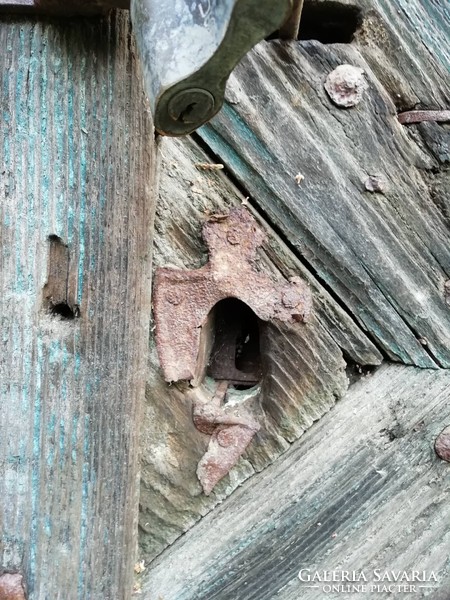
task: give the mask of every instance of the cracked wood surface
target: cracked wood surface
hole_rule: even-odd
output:
[[[299,440],[281,459],[253,478],[171,547],[149,567],[142,581],[143,597],[170,600],[320,600],[326,598],[390,598],[392,594],[327,594],[320,588],[306,588],[298,579],[299,569],[364,571],[369,575],[374,569],[432,571],[436,573],[438,581],[434,589],[418,589],[415,594],[398,596],[447,600],[450,583],[450,538],[449,519],[450,465],[436,457],[433,447],[435,438],[450,421],[450,404],[448,400],[450,373],[389,364],[357,382],[340,402]]]
[[[2,17],[0,21],[0,94],[3,105],[0,126],[0,314],[2,347],[0,357],[0,571],[19,572],[24,576],[28,600],[123,600],[131,596],[137,532],[138,490],[138,431],[144,387],[150,305],[150,261],[156,160],[152,124],[147,110],[127,15],[120,12],[106,19],[63,22]],[[66,317],[75,303],[78,308],[74,318],[65,320],[48,309],[66,302]]]
[[[450,314],[447,282],[450,277],[449,125],[440,122],[401,126],[395,113],[411,109],[448,109],[450,103],[448,38],[449,16],[439,2],[359,0],[355,4],[362,9],[360,27],[350,44],[323,44],[316,41],[262,43],[244,59],[231,79],[223,112],[189,141],[166,141],[160,204],[156,228],[156,264],[198,269],[207,260],[199,235],[206,213],[225,211],[248,197],[247,202],[269,233],[269,241],[260,255],[260,266],[278,278],[299,275],[310,284],[314,300],[313,321],[297,331],[274,325],[268,355],[271,366],[267,374],[270,384],[259,413],[263,426],[240,463],[209,499],[201,495],[194,469],[208,442],[192,425],[190,405],[184,387],[164,385],[153,345],[148,378],[146,411],[142,441],[143,461],[140,520],[142,557],[152,558],[234,491],[239,484],[277,459],[317,420],[323,416],[348,387],[345,365],[377,365],[384,358],[426,368],[450,366]],[[364,68],[369,88],[357,108],[341,109],[332,104],[322,86],[328,74],[342,62]],[[364,186],[369,176],[380,176],[386,183],[384,193],[370,193]],[[221,162],[226,168],[221,172],[195,170],[195,163]]]

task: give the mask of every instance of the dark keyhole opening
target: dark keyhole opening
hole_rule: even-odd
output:
[[[362,10],[356,6],[345,4],[335,1],[305,1],[302,12],[300,24],[299,40],[316,40],[324,44],[339,43],[349,43],[353,40],[353,36],[360,27],[362,23]]]
[[[213,310],[213,325],[214,339],[207,370],[208,375],[217,380],[227,380],[238,389],[246,389],[252,387],[261,381],[262,371],[260,344],[260,323],[258,318],[248,305],[235,298],[227,298],[217,303]]]

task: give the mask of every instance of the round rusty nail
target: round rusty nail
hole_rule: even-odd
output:
[[[299,293],[295,288],[291,288],[283,293],[282,298],[283,305],[287,308],[296,308],[300,303],[302,299],[301,295]]]
[[[166,301],[173,305],[178,305],[182,302],[182,297],[179,291],[178,291],[172,290],[174,291],[171,291],[166,294]]]
[[[228,231],[227,236],[227,240],[230,244],[234,245],[238,245],[240,242],[240,237],[238,232],[232,229]]]
[[[333,103],[340,107],[347,108],[355,106],[360,102],[367,87],[367,83],[364,77],[364,73],[363,69],[348,64],[344,64],[339,66],[330,73],[327,78],[324,85],[325,89]]]
[[[372,193],[377,193],[384,194],[386,190],[386,182],[385,178],[381,175],[370,175],[365,181],[364,185],[366,190]]]
[[[17,573],[4,573],[0,578],[0,599],[11,600],[25,600],[25,595],[23,578],[21,574]]]
[[[441,459],[445,461],[450,462],[450,426],[448,426],[437,436],[435,443],[435,452]]]
[[[223,429],[217,433],[217,440],[220,446],[225,447],[225,448],[230,446],[233,444],[234,438],[232,432],[228,429]]]

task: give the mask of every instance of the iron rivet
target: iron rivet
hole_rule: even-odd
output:
[[[23,578],[21,574],[17,573],[5,573],[0,576],[0,600],[25,600],[25,594]]]
[[[182,299],[180,292],[173,290],[175,291],[171,291],[166,294],[166,301],[173,305],[178,305],[181,303]]]
[[[220,446],[225,447],[225,448],[231,446],[234,440],[233,441],[233,436],[232,432],[229,431],[229,429],[224,429],[220,431],[219,431],[217,435],[217,440]]]
[[[299,294],[297,290],[293,289],[289,289],[283,293],[282,299],[283,305],[287,308],[296,308],[300,303],[302,299],[301,295]]]
[[[435,443],[435,452],[441,459],[445,461],[450,462],[450,426],[448,426],[437,436]]]
[[[234,230],[230,230],[227,234],[227,240],[230,244],[234,245],[238,245],[240,242],[240,237],[238,232]]]

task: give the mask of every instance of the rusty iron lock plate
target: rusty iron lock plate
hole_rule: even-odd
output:
[[[265,240],[265,234],[249,211],[241,207],[231,210],[228,215],[215,215],[203,226],[203,238],[209,250],[209,262],[202,268],[195,270],[160,268],[156,270],[154,293],[154,311],[158,354],[166,381],[190,380],[196,386],[204,377],[211,344],[208,317],[216,304],[227,298],[236,298],[248,306],[261,321],[277,320],[287,322],[304,321],[311,311],[311,294],[308,286],[298,279],[280,284],[255,268],[254,262],[257,250]]]
[[[269,321],[304,322],[310,314],[312,301],[309,287],[298,278],[288,282],[276,282],[255,267],[256,252],[265,240],[265,234],[249,211],[243,207],[232,209],[228,215],[214,215],[203,225],[203,238],[209,250],[209,262],[198,270],[159,268],[156,272],[154,291],[154,315],[156,326],[156,342],[160,362],[166,381],[188,380],[193,388],[190,393],[193,409],[193,419],[197,429],[211,436],[207,452],[198,464],[197,474],[205,494],[209,494],[220,479],[224,477],[237,462],[260,427],[251,409],[261,393],[263,376],[262,364],[258,360],[257,336],[258,322],[263,323]],[[244,360],[239,356],[240,344],[251,348]],[[232,319],[226,319],[227,310],[233,311]]]

